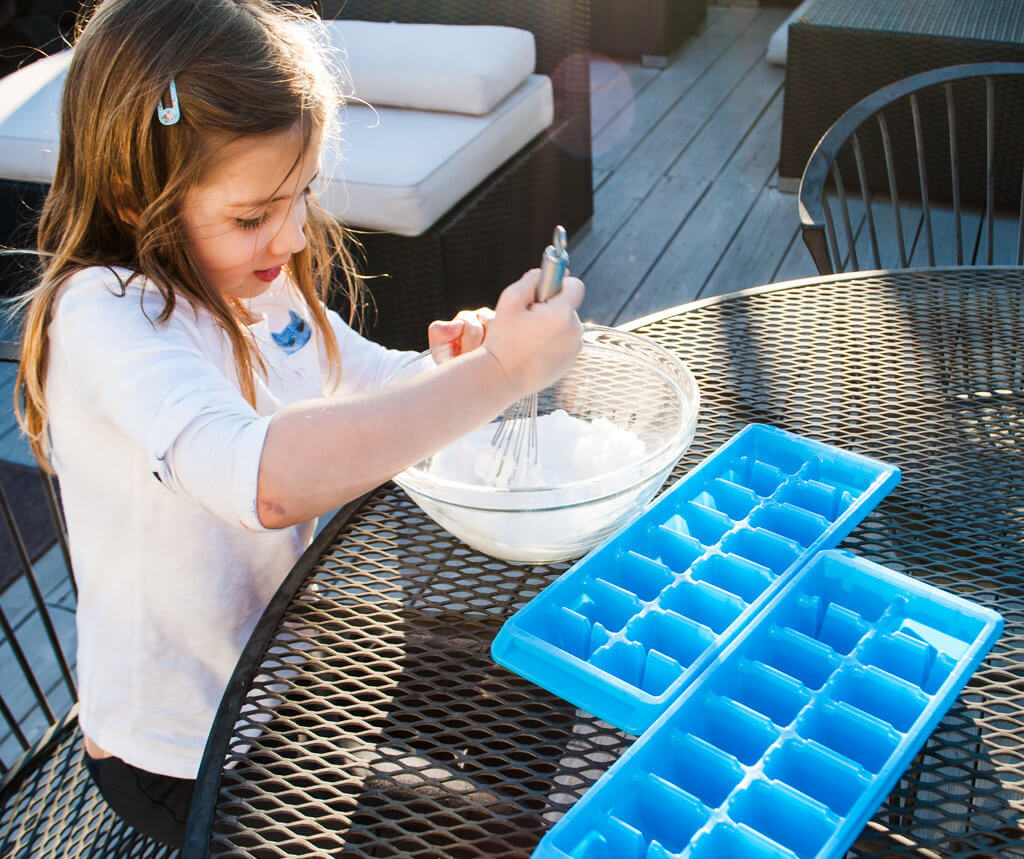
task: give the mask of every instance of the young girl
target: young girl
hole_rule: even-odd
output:
[[[339,227],[310,196],[321,148],[338,106],[333,78],[313,39],[309,20],[263,0],[103,0],[77,40],[64,88],[58,165],[37,232],[45,270],[27,298],[19,388],[22,422],[41,465],[51,464],[60,481],[78,587],[80,720],[90,772],[110,805],[133,826],[171,845],[180,845],[192,787],[216,708],[242,647],[273,592],[310,541],[317,518],[425,457],[567,371],[580,348],[582,283],[567,277],[562,294],[544,305],[532,304],[536,270],[503,291],[494,312],[483,310],[430,326],[431,344],[451,343],[455,357],[412,381],[381,389],[378,385],[406,356],[365,341],[322,303],[334,259],[348,275],[351,307],[360,304]]]

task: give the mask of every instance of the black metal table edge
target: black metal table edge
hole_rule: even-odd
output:
[[[738,299],[756,296],[808,285],[824,285],[834,281],[864,280],[896,274],[912,274],[928,275],[947,272],[1024,272],[1024,267],[1008,264],[1004,265],[953,265],[849,271],[826,275],[814,275],[803,278],[750,287],[687,302],[648,314],[614,326],[621,330],[634,332],[646,326],[677,315],[701,308]]]
[[[202,758],[191,803],[182,855],[186,859],[204,859],[208,856],[212,825],[221,778],[221,767],[243,702],[267,646],[293,596],[342,529],[377,489],[373,489],[342,507],[316,537],[281,583],[256,625],[236,665],[218,708]]]

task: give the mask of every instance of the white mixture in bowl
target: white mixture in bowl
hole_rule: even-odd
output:
[[[515,471],[514,482],[508,483],[514,469],[507,466],[499,470],[501,450],[492,445],[496,424],[484,425],[445,448],[433,457],[429,471],[433,476],[466,484],[507,487],[558,487],[617,471],[644,458],[646,451],[644,442],[633,433],[602,417],[591,422],[574,417],[563,410],[557,410],[537,418],[537,465],[529,469],[523,462]],[[521,427],[514,428],[515,433],[526,433],[528,424],[525,420]],[[513,456],[517,440],[513,439],[509,456]]]

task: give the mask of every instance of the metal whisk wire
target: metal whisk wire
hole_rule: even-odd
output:
[[[538,466],[538,397],[534,392],[514,403],[505,410],[491,439],[493,471],[493,483],[512,486],[521,473],[528,473]],[[555,226],[552,243],[546,248],[542,257],[541,273],[536,292],[536,301],[546,301],[561,291],[562,279],[568,267],[567,234],[563,226]]]

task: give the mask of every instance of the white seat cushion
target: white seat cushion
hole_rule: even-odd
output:
[[[0,178],[21,181],[48,183],[52,181],[57,159],[60,99],[65,75],[72,53],[70,49],[39,60],[0,79]]]
[[[553,95],[548,77],[533,74],[489,114],[480,116],[386,108],[375,111],[351,104],[344,111],[340,148],[330,147],[324,154],[320,203],[351,225],[414,236],[426,231],[459,200],[553,121]]]
[[[550,124],[553,119],[553,96],[549,78],[532,74],[490,112],[482,116],[391,108],[372,109],[352,104],[342,110],[341,144],[328,146],[318,187],[322,206],[352,225],[412,236],[422,234],[467,193]],[[0,80],[0,179],[51,183],[56,166],[60,94],[71,50],[42,59]]]
[[[347,66],[355,96],[377,107],[400,107],[481,115],[490,112],[531,74],[535,67],[535,47],[533,33],[509,27],[392,23],[339,20],[329,20],[322,22],[332,45],[340,51]]]

